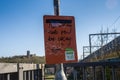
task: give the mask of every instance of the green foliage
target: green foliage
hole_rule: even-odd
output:
[[[45,63],[45,58],[44,57],[34,56],[29,57],[25,56],[16,56],[12,57],[4,57],[0,58],[0,63],[34,63],[38,64]]]
[[[107,80],[111,80],[111,75],[112,75],[110,67],[106,67],[106,76]]]

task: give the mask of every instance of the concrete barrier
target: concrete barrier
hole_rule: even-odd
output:
[[[17,64],[15,63],[0,63],[0,74],[3,73],[8,73],[17,72]]]
[[[45,80],[43,79],[44,75],[44,64],[37,64],[23,63],[0,63],[0,80],[32,80],[30,79],[35,80]]]

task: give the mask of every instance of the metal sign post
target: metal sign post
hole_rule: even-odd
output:
[[[59,0],[54,0],[54,6],[55,14],[53,15],[44,15],[44,38],[45,46],[46,62],[48,64],[54,64],[67,63],[76,62],[78,61],[77,50],[76,42],[75,29],[75,21],[74,16],[59,16]]]
[[[56,64],[56,69],[55,80],[67,80],[67,79],[64,72],[63,64],[62,63],[60,64]],[[59,8],[60,0],[54,0],[54,15],[59,16]]]
[[[59,8],[60,0],[54,0],[54,15],[60,16],[59,15]]]

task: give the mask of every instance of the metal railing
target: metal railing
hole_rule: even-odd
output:
[[[80,63],[76,63],[64,64],[64,69],[66,70],[64,70],[68,79],[69,80],[120,80],[120,63],[119,61],[115,61],[111,62],[107,61],[109,62],[87,62],[83,63],[85,62]],[[55,67],[54,65],[45,65],[46,68]],[[69,74],[67,68],[68,67],[74,68],[74,70],[73,68]],[[77,72],[74,72],[75,71]]]
[[[64,70],[67,77],[67,80],[120,80],[120,61],[107,61],[105,62],[84,62],[74,63],[64,64]],[[55,70],[55,65],[45,65],[45,69],[44,68],[44,65],[32,64],[16,64],[0,63],[0,80],[54,80],[54,78],[45,78],[44,75],[44,70],[46,69],[49,68],[54,68]]]

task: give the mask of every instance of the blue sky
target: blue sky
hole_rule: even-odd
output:
[[[43,22],[43,16],[46,15],[53,15],[54,13],[53,4],[53,0],[0,0],[0,57],[5,56],[23,55],[27,53],[25,52],[30,49],[31,53],[35,53],[40,56],[44,56],[45,55],[44,50],[44,41]],[[76,31],[77,45],[78,52],[79,58],[81,58],[82,52],[82,47],[85,46],[89,45],[88,42],[88,36],[89,34],[96,33],[100,32],[101,29],[101,25],[104,30],[106,30],[108,27],[110,32],[115,28],[118,33],[120,30],[120,18],[119,20],[120,12],[120,0],[60,0],[60,15],[71,16],[75,16]],[[117,18],[117,22],[116,20]]]

